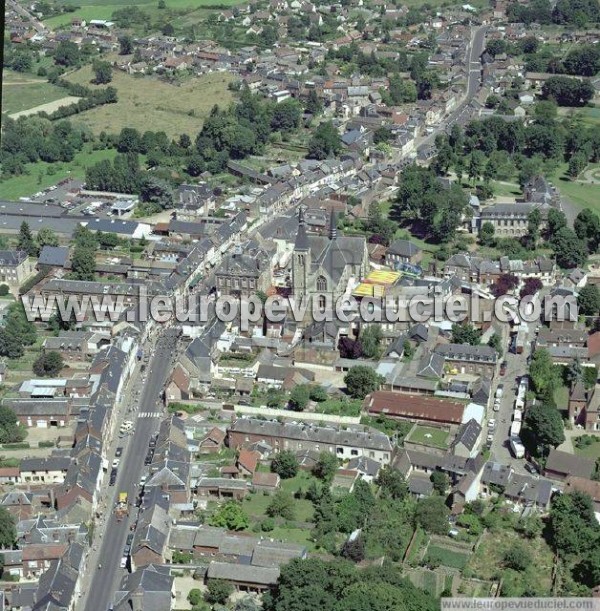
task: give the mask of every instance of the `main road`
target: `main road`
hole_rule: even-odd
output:
[[[139,398],[130,397],[138,416],[133,418],[135,431],[129,440],[119,467],[116,484],[112,491],[106,511],[105,520],[96,526],[95,545],[100,545],[97,557],[92,553],[88,568],[91,575],[91,582],[81,589],[84,593],[77,607],[89,611],[103,611],[112,608],[113,596],[125,571],[119,567],[135,508],[133,502],[139,492],[138,484],[142,476],[145,458],[151,437],[157,432],[163,413],[162,393],[165,382],[170,371],[177,344],[177,331],[169,328],[160,335],[145,372],[137,371],[136,375],[142,379],[133,380],[133,386],[137,382],[141,387]],[[130,507],[130,518],[117,522],[113,510],[119,492],[128,492]]]

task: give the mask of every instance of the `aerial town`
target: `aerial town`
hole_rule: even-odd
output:
[[[473,0],[473,4],[407,0],[6,0],[4,18],[0,168],[0,611],[435,611],[452,601],[578,598],[600,606],[600,10],[599,0]]]

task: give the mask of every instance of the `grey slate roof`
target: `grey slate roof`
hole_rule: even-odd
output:
[[[0,250],[0,266],[4,266],[13,267],[18,265],[22,263],[27,257],[27,253],[23,251],[13,250]]]
[[[171,577],[169,567],[150,564],[124,577],[118,590],[115,594],[113,607],[114,611],[130,611],[135,608],[145,611],[165,611],[171,608],[174,577]]]
[[[482,431],[482,426],[473,418],[467,422],[462,424],[453,443],[453,448],[460,444],[464,445],[470,452],[474,449],[477,441]]]
[[[398,255],[403,257],[410,258],[415,255],[419,253],[421,250],[417,245],[412,242],[408,240],[402,239],[396,239],[388,248],[387,253]]]
[[[391,444],[389,438],[384,434],[373,429],[349,429],[345,430],[341,428],[315,426],[308,424],[282,423],[277,421],[267,421],[250,418],[241,417],[230,425],[229,431],[241,432],[269,437],[276,437],[317,442],[346,446],[386,451],[391,451]]]
[[[69,257],[69,248],[67,247],[45,245],[41,251],[38,260],[38,265],[46,265],[56,267],[64,267]]]
[[[482,362],[495,363],[497,359],[497,353],[495,349],[486,345],[477,345],[473,346],[469,344],[442,344],[435,347],[435,352],[443,356],[447,359],[465,361]]]
[[[265,567],[235,564],[222,562],[211,562],[208,569],[207,576],[208,579],[225,579],[231,581],[248,583],[269,586],[275,585],[279,576],[280,572],[278,568]]]

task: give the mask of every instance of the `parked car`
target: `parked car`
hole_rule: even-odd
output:
[[[494,419],[489,419],[487,425],[490,430],[494,429],[496,424],[496,420]]]
[[[524,467],[529,473],[538,475],[538,470],[536,466],[534,464],[527,462],[524,465]]]
[[[506,374],[507,368],[507,362],[505,361],[503,361],[500,366],[500,375],[503,376]]]

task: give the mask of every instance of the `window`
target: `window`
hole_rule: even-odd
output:
[[[321,276],[320,275],[317,279],[316,285],[317,291],[322,292],[327,291],[327,281],[325,277]]]
[[[340,447],[339,446],[336,450],[337,454],[342,454],[344,453],[344,449]]]
[[[375,456],[375,453],[372,451],[369,452],[369,457],[372,458],[376,457]]]
[[[354,456],[358,456],[358,450],[354,449],[351,450],[351,455]]]

